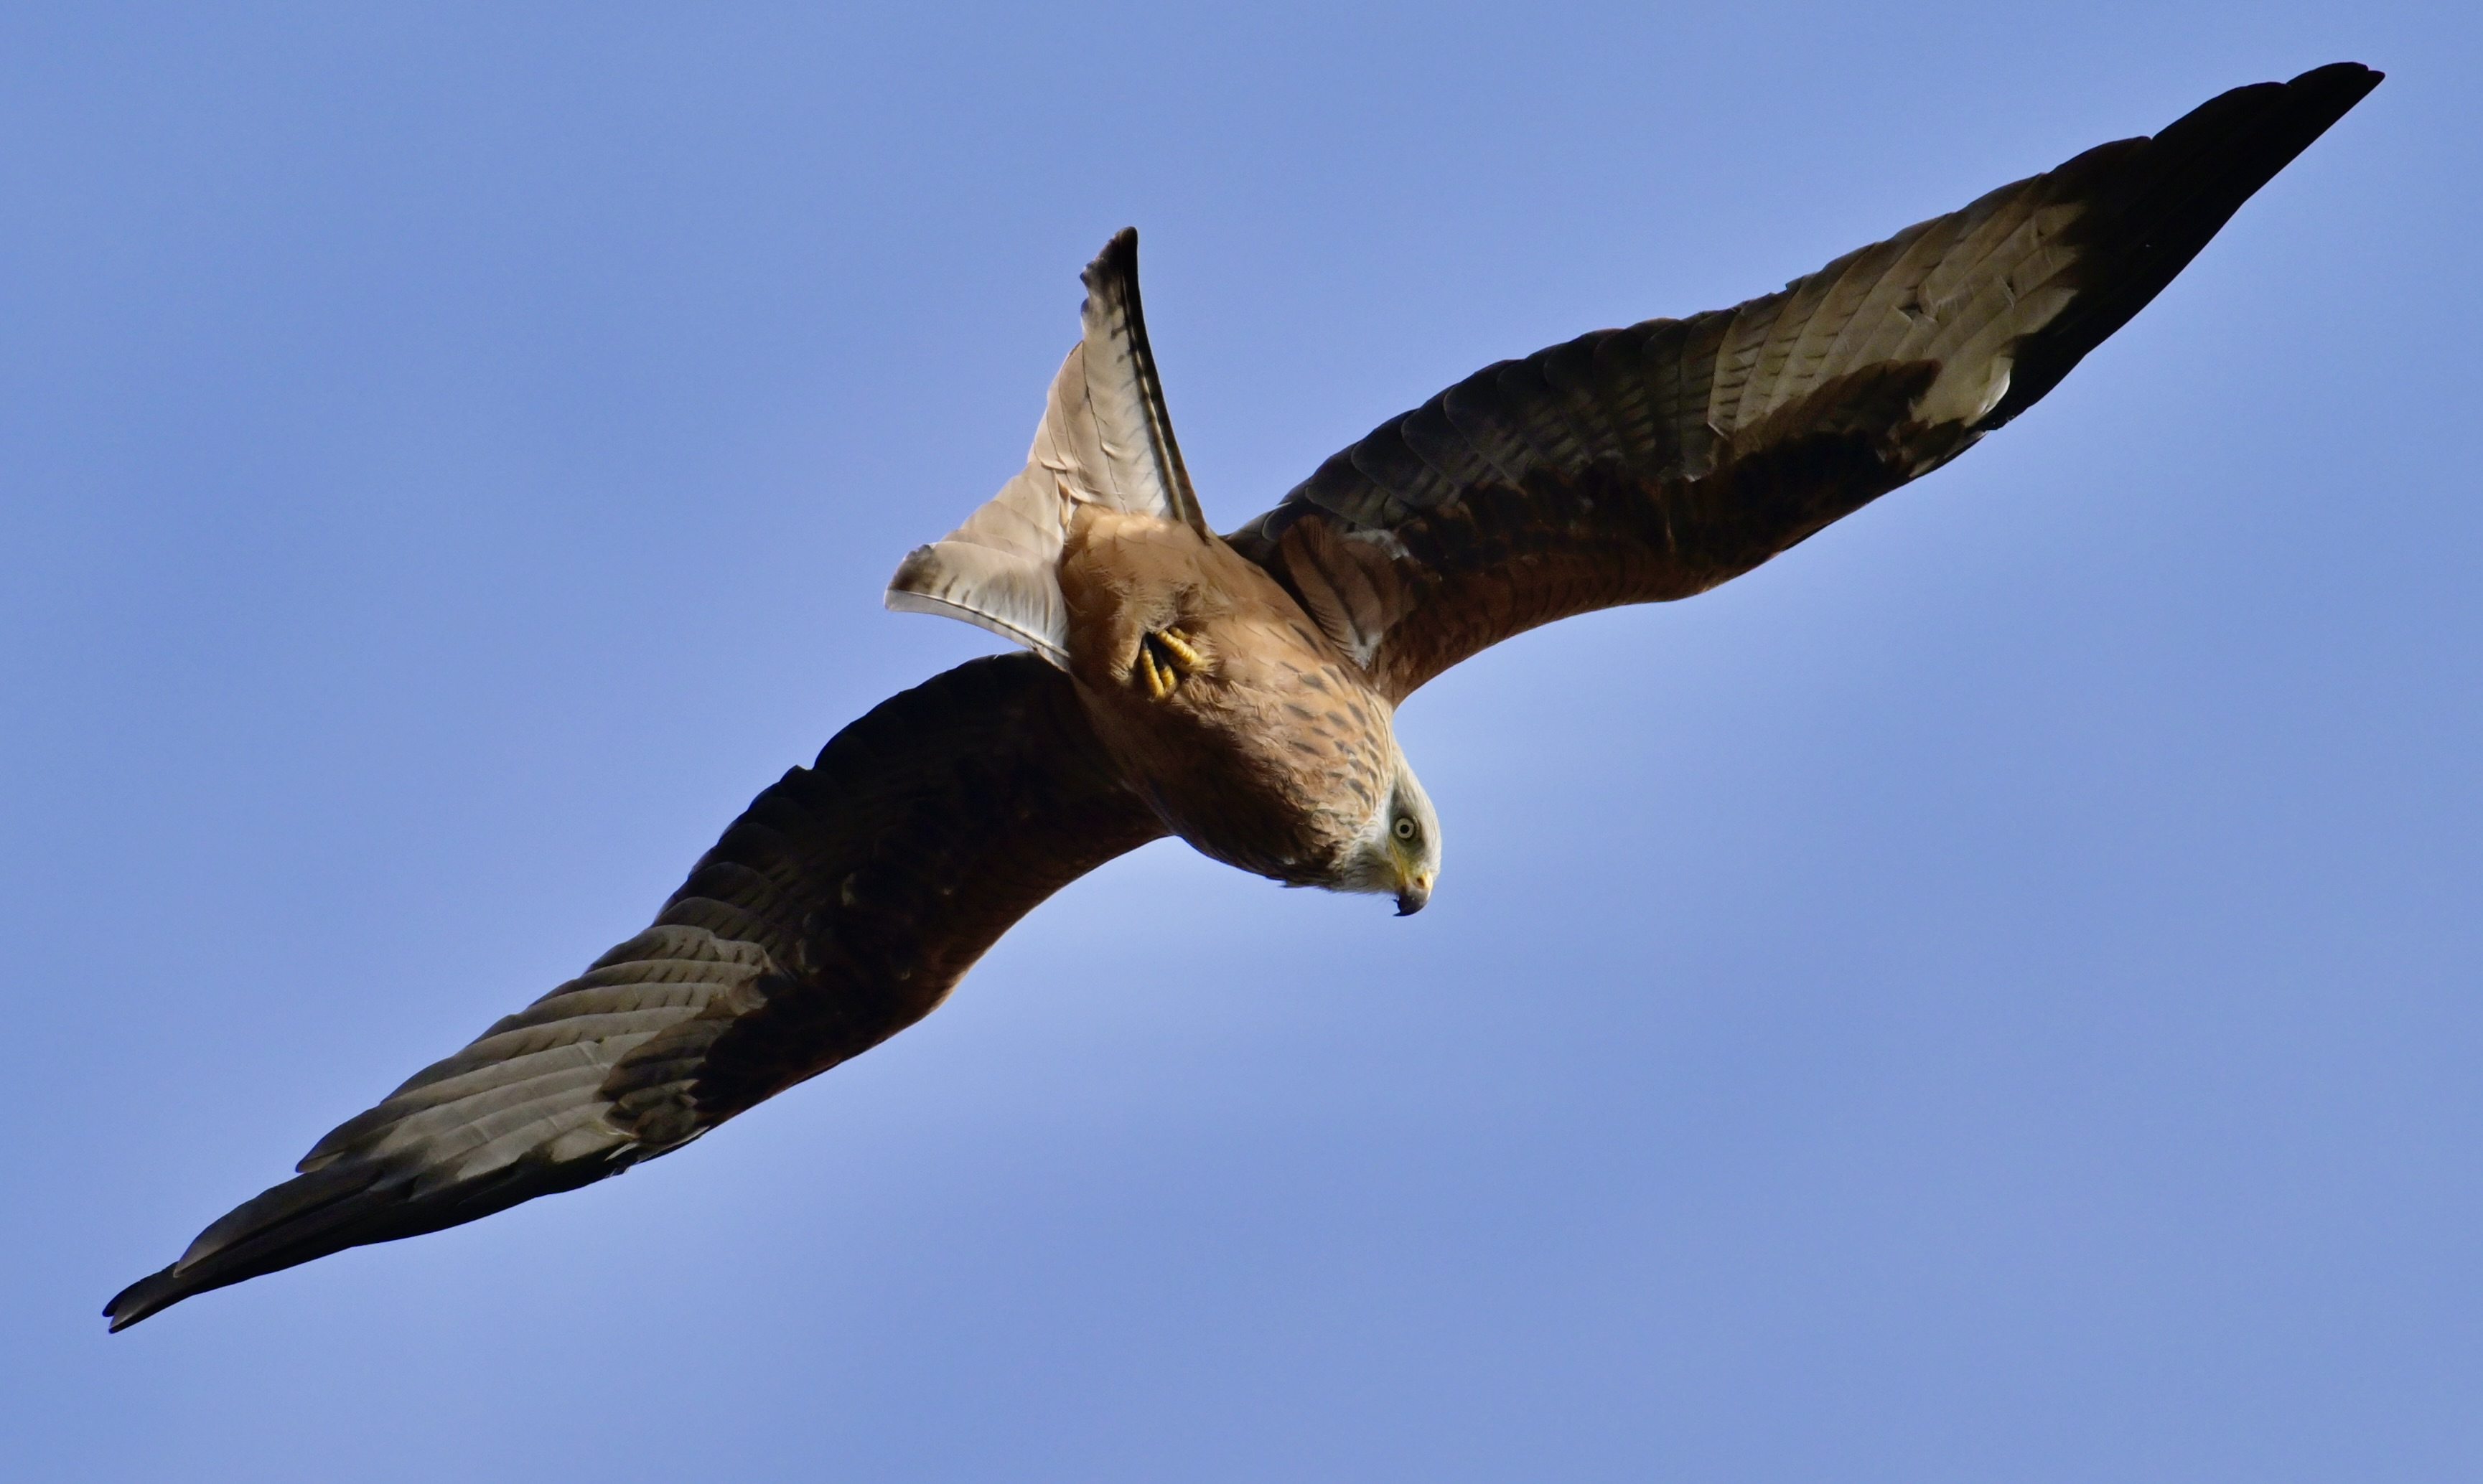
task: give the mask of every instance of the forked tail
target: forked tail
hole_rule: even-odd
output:
[[[1176,444],[1144,328],[1136,272],[1136,233],[1124,227],[1084,270],[1083,333],[1055,377],[1025,467],[954,532],[907,555],[888,588],[885,605],[894,610],[942,614],[966,620],[1024,645],[1065,669],[1067,615],[1057,581],[1057,568],[1070,519],[1081,503],[1182,521],[1204,535],[1208,532]]]

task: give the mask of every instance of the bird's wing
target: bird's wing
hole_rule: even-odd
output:
[[[356,1246],[458,1225],[536,1196],[577,1187],[676,1148],[766,1098],[863,1051],[928,1014],[1010,924],[1074,878],[1164,833],[1155,817],[1118,780],[1065,675],[1028,653],[974,660],[881,704],[757,798],[693,870],[650,928],[320,1140],[288,1179],[208,1226],[177,1262],[117,1295],[106,1310],[116,1331],[187,1296]]]
[[[1455,663],[1530,626],[1603,607],[1689,596],[1739,574],[1956,454],[2031,405],[2169,282],[2249,197],[2379,83],[2381,73],[2344,63],[2220,95],[2154,136],[2110,144],[1846,256],[1775,293],[1722,311],[1602,331],[1481,371],[1346,449],[1230,541],[1279,579],[1392,698],[1400,699]]]

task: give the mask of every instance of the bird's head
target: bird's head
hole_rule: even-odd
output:
[[[1396,755],[1392,782],[1380,805],[1348,847],[1334,884],[1338,889],[1396,895],[1400,916],[1419,912],[1428,902],[1439,868],[1441,850],[1439,826],[1434,808],[1400,750]]]

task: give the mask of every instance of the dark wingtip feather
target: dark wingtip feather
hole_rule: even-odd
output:
[[[2385,74],[2358,64],[2335,63],[2286,81],[2236,88],[2203,104],[2151,138],[2101,146],[2051,172],[2063,199],[2085,200],[2087,209],[2069,235],[2090,262],[2079,297],[2062,315],[2020,346],[2009,392],[1979,424],[1981,432],[1998,428],[2044,395],[2085,357],[2160,293],[2250,198],[2381,83]]]
[[[128,1285],[110,1300],[101,1312],[110,1320],[109,1332],[118,1333],[187,1296],[176,1276],[174,1267],[170,1266]]]
[[[478,1178],[431,1186],[407,1179],[391,1179],[386,1166],[352,1162],[308,1172],[264,1191],[209,1226],[175,1263],[122,1289],[103,1310],[116,1333],[189,1297],[307,1262],[349,1248],[395,1240],[463,1224],[539,1196],[564,1192],[619,1173],[635,1158],[627,1150],[617,1156],[560,1162],[530,1156]]]

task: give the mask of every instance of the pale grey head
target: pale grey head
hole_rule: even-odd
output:
[[[1402,752],[1392,741],[1393,780],[1380,804],[1344,852],[1325,886],[1337,890],[1395,895],[1401,916],[1421,911],[1431,895],[1441,859],[1441,835],[1436,812]]]

